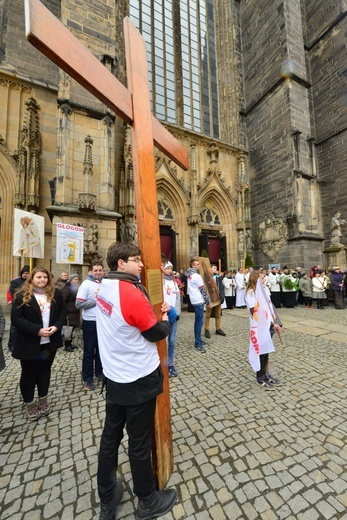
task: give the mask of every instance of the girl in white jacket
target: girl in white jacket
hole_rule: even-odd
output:
[[[178,322],[181,311],[181,305],[180,290],[173,274],[173,264],[167,260],[162,267],[163,273],[163,285],[164,301],[170,305],[170,310],[168,313],[169,320],[171,327],[170,333],[168,337],[168,365],[169,377],[177,377],[178,373],[174,366],[175,338],[177,330]]]

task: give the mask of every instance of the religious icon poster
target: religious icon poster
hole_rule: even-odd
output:
[[[13,251],[13,255],[28,258],[44,258],[44,217],[37,215],[33,213],[21,210],[16,208],[14,211],[14,228]]]

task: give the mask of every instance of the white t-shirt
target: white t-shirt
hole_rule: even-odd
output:
[[[188,292],[190,300],[192,305],[200,305],[204,303],[204,299],[201,293],[200,288],[204,286],[204,284],[202,278],[199,274],[194,272],[194,273],[189,276],[188,277]]]
[[[153,327],[158,321],[151,304],[142,291],[129,282],[112,279],[104,279],[100,285],[97,297],[96,317],[99,351],[104,374],[110,380],[120,383],[130,383],[151,374],[159,365],[160,361],[156,344],[145,339],[141,333]]]
[[[86,278],[80,286],[77,293],[76,300],[87,300],[96,302],[96,298],[100,287],[100,283],[101,282],[87,279]],[[94,305],[93,307],[86,309],[82,309],[82,319],[86,321],[96,321],[96,306]]]
[[[37,302],[39,306],[42,318],[43,326],[43,328],[49,328],[50,312],[51,306],[50,302],[47,301],[47,297],[46,294],[44,294],[33,292],[35,293],[33,293]],[[50,338],[48,337],[41,337],[40,342],[40,344],[45,344],[50,343]]]

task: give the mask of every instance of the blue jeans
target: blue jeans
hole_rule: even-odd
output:
[[[199,304],[201,305],[196,305],[194,306],[195,318],[194,327],[195,345],[199,346],[200,347],[202,346],[202,342],[201,333],[204,321],[204,304]]]
[[[171,323],[171,328],[170,333],[168,337],[168,366],[169,366],[173,365],[174,359],[175,342],[175,338],[177,330],[178,325],[178,321],[173,321],[175,322]]]
[[[89,321],[83,320],[82,325],[83,333],[84,349],[82,365],[82,373],[83,381],[88,382],[92,382],[94,372],[97,377],[98,376],[102,375],[102,367],[100,358],[99,354],[97,334],[96,321]],[[95,373],[94,370],[94,359],[95,361]]]

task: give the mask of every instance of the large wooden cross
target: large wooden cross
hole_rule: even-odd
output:
[[[160,302],[162,298],[162,286],[159,266],[161,261],[158,210],[156,189],[154,145],[158,148],[184,170],[188,170],[188,155],[183,147],[159,122],[151,113],[146,51],[144,39],[127,17],[124,21],[128,89],[121,84],[82,43],[69,32],[39,0],[25,0],[26,34],[28,40],[44,54],[130,125],[132,129],[132,152],[134,172],[135,197],[139,247],[143,253],[144,269],[144,284],[154,296],[156,311],[160,314]],[[165,486],[173,470],[173,459],[169,386],[165,362],[167,358],[166,340],[158,342],[158,348],[165,374],[164,393],[159,397],[156,412],[153,454],[154,467],[159,489]]]

